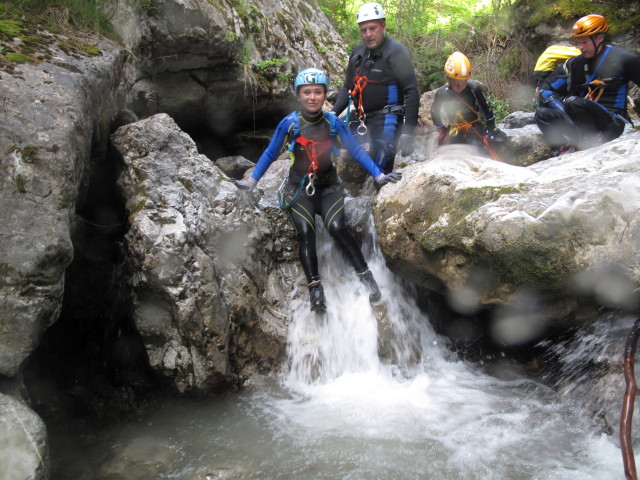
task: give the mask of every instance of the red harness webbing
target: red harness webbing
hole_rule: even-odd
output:
[[[362,98],[365,87],[370,83],[377,83],[371,80],[370,80],[364,75],[356,74],[354,77],[354,87],[350,93],[351,97],[355,98],[357,97],[358,104],[357,108],[358,112],[358,116],[360,119],[364,118],[363,98]]]
[[[305,137],[298,136],[295,141],[301,145],[306,151],[309,161],[308,173],[315,173],[318,168],[318,157],[323,154],[332,147],[332,138],[321,142],[311,140]]]

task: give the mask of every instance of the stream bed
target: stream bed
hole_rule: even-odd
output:
[[[294,306],[289,326],[287,356],[280,371],[268,377],[254,376],[244,390],[226,396],[206,399],[168,398],[133,421],[88,433],[73,431],[52,438],[53,480],[110,480],[173,479],[196,480],[231,479],[294,480],[300,479],[385,480],[394,479],[503,480],[611,480],[624,478],[621,453],[615,438],[597,432],[589,418],[571,398],[565,398],[531,376],[513,361],[495,362],[490,368],[460,359],[447,347],[447,341],[435,333],[425,315],[385,266],[379,251],[368,252],[369,264],[383,292],[383,302],[372,309],[364,289],[343,259],[333,253],[326,238],[319,251],[328,305],[325,316],[310,312],[306,299]],[[391,325],[393,361],[379,359],[379,332],[375,314],[383,309]]]

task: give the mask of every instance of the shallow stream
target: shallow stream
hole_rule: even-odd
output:
[[[269,378],[255,377],[244,391],[222,398],[168,400],[134,422],[76,438],[57,438],[54,453],[57,457],[54,480],[221,479],[348,479],[359,480],[420,479],[603,480],[624,478],[621,455],[614,438],[596,433],[584,412],[507,361],[491,370],[456,358],[432,328],[411,297],[386,268],[380,254],[370,247],[369,262],[383,293],[383,306],[392,324],[396,362],[392,365],[379,360],[377,322],[365,291],[342,257],[331,250],[331,242],[324,238],[319,254],[329,309],[323,317],[310,312],[305,299],[294,310],[288,332],[288,356],[280,372]]]

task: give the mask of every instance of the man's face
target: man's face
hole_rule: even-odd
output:
[[[598,51],[604,40],[604,34],[597,34],[592,36],[586,37],[579,37],[573,40],[576,47],[580,50],[583,57],[588,59],[596,57],[596,52]]]
[[[372,20],[363,22],[359,25],[362,41],[369,49],[374,49],[381,45],[384,39],[386,24],[386,20]]]

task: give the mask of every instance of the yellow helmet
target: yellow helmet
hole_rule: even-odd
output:
[[[579,19],[574,25],[572,29],[572,38],[589,36],[600,33],[604,33],[608,30],[609,26],[604,16],[596,14],[589,14]]]
[[[471,72],[471,67],[468,58],[460,52],[455,52],[450,55],[445,63],[444,68],[445,74],[449,77],[455,79],[469,79]]]

